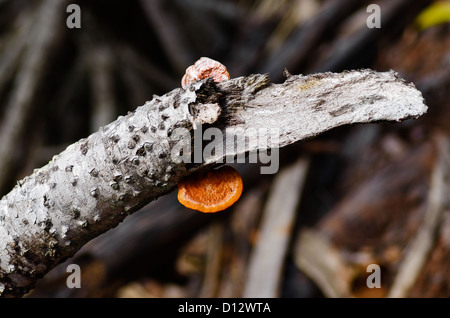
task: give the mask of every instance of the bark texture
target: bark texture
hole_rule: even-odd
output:
[[[14,189],[0,200],[0,296],[21,296],[32,288],[36,281],[56,265],[72,255],[89,240],[118,225],[126,216],[159,197],[173,190],[181,178],[198,170],[244,152],[284,146],[321,133],[340,125],[386,120],[397,121],[421,116],[427,109],[420,92],[411,84],[406,83],[393,72],[378,73],[370,70],[362,70],[340,73],[325,73],[306,76],[289,75],[283,84],[270,84],[267,76],[258,74],[234,79],[218,84],[209,79],[191,84],[187,89],[176,89],[151,101],[104,127],[92,135],[73,144],[31,175],[18,182]],[[193,164],[173,161],[171,151],[177,141],[172,134],[177,127],[187,128],[194,135],[194,129],[204,125],[217,128],[226,133],[240,135],[250,130],[263,128],[261,138],[267,138],[268,143],[261,145],[250,141],[246,149],[226,148],[223,153],[205,159],[203,163]],[[271,135],[275,129],[280,132],[277,139]]]

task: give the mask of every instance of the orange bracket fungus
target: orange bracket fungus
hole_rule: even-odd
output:
[[[219,62],[206,57],[202,57],[194,63],[195,64],[188,67],[181,81],[182,87],[185,88],[191,83],[200,80],[210,77],[212,77],[215,82],[219,82],[229,80],[230,76],[225,66]]]
[[[206,213],[215,213],[226,209],[235,203],[241,196],[243,189],[243,184],[241,176],[235,169],[230,166],[222,166],[221,168],[205,172],[199,172],[187,177],[178,183],[178,199],[181,204],[191,209]]]

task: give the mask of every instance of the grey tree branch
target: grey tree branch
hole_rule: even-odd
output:
[[[384,120],[395,121],[417,117],[425,113],[427,108],[419,91],[411,84],[407,84],[393,72],[379,73],[369,70],[339,73],[326,73],[307,76],[289,76],[283,84],[270,84],[267,76],[258,74],[234,79],[218,84],[209,79],[191,84],[187,89],[176,89],[139,107],[133,112],[119,118],[90,136],[71,145],[47,164],[19,182],[14,189],[0,200],[0,295],[5,296],[21,296],[34,286],[36,280],[56,265],[72,255],[89,240],[116,226],[127,216],[153,200],[173,190],[181,178],[228,156],[233,157],[242,152],[284,146],[321,133],[340,125]],[[194,135],[194,127],[207,124],[229,134],[240,134],[253,129],[264,128],[261,138],[268,137],[268,144],[249,143],[254,148],[240,149],[226,148],[221,155],[209,158],[202,163],[193,164],[174,161],[171,154],[176,142],[173,132],[177,127],[185,127]],[[272,134],[275,129],[279,130],[278,143]],[[214,112],[220,106],[220,116]]]

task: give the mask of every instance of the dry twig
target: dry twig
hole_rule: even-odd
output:
[[[302,158],[293,165],[283,170],[276,178],[263,213],[261,229],[258,241],[252,253],[248,270],[248,276],[243,295],[245,297],[264,297],[279,297],[284,261],[285,260],[295,218],[296,209],[300,201],[300,196],[307,173],[308,167],[308,160]]]
[[[340,125],[385,120],[397,121],[422,115],[427,108],[419,91],[396,76],[394,72],[379,73],[368,70],[340,73],[328,73],[305,76],[289,76],[283,84],[269,85],[267,76],[257,74],[216,84],[209,79],[191,84],[187,89],[176,89],[145,104],[126,116],[122,116],[92,135],[73,144],[43,167],[18,183],[14,189],[0,200],[0,291],[3,296],[19,296],[28,291],[41,276],[64,259],[72,255],[89,240],[117,225],[128,215],[153,200],[173,190],[181,178],[200,169],[245,152],[285,146],[297,141],[316,135]],[[196,134],[194,127],[206,123],[212,124],[227,134],[238,136],[249,130],[265,129],[259,134],[248,138],[262,138],[268,140],[267,144],[248,143],[253,146],[246,149],[226,148],[223,154],[205,158],[203,163],[189,164],[173,161],[171,154],[176,141],[172,135],[175,128],[184,127]],[[211,117],[210,107],[216,110],[219,105],[221,113]],[[274,129],[279,132],[279,138],[274,138]]]
[[[388,297],[399,298],[406,296],[418,277],[422,268],[426,262],[428,256],[433,248],[435,239],[444,213],[448,189],[445,181],[449,173],[448,168],[449,156],[450,152],[448,139],[443,136],[438,136],[437,141],[438,157],[431,178],[431,183],[428,198],[428,204],[423,223],[408,247],[404,258],[399,266],[397,274],[389,292]]]

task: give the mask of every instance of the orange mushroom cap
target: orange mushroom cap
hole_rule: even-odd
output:
[[[178,199],[180,203],[189,208],[206,213],[215,213],[226,209],[235,203],[241,196],[243,189],[243,184],[241,176],[235,169],[230,166],[224,166],[218,169],[205,172],[200,172],[187,177],[178,183]]]

